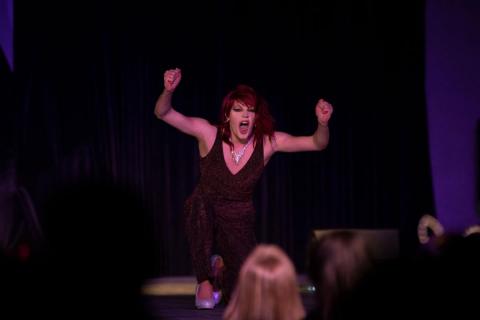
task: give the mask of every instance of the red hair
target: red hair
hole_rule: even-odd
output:
[[[274,133],[274,121],[269,111],[268,104],[261,96],[256,93],[254,89],[246,85],[241,84],[231,91],[224,97],[220,113],[220,121],[219,128],[222,134],[222,140],[232,146],[230,139],[231,135],[230,126],[228,119],[231,110],[235,102],[238,101],[249,107],[253,107],[256,114],[253,133],[254,135],[254,144],[261,139],[266,135],[271,139]]]

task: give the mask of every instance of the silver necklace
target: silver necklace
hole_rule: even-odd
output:
[[[236,165],[238,165],[246,150],[248,146],[249,146],[253,139],[253,136],[244,146],[239,152],[235,152],[234,147],[232,147],[231,154],[232,154],[232,158]]]

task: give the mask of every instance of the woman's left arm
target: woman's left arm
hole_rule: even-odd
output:
[[[333,112],[333,108],[331,104],[321,98],[317,103],[315,110],[318,122],[318,127],[312,136],[293,136],[284,132],[275,132],[274,136],[271,143],[272,153],[277,152],[289,152],[312,151],[319,151],[324,149],[327,147],[329,140],[329,130],[328,123]]]

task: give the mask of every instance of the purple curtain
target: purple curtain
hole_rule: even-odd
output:
[[[461,231],[470,225],[478,223],[480,213],[476,211],[478,181],[476,181],[480,163],[477,152],[476,126],[480,118],[480,33],[480,2],[472,0],[457,1],[441,0],[427,1],[426,20],[426,92],[428,112],[429,140],[435,202],[435,214],[448,231]]]

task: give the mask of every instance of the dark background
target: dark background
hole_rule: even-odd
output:
[[[140,198],[144,207],[145,233],[152,234],[153,242],[144,250],[154,260],[150,268],[151,276],[192,274],[187,245],[180,218],[184,201],[193,189],[198,177],[198,151],[194,140],[156,119],[153,114],[154,104],[163,87],[163,72],[176,66],[182,69],[183,79],[174,97],[175,108],[186,115],[203,117],[215,123],[222,97],[238,83],[248,83],[267,99],[279,130],[296,135],[312,134],[316,127],[314,107],[319,98],[328,99],[335,109],[330,125],[331,139],[327,149],[318,153],[277,154],[270,161],[258,186],[256,197],[258,241],[277,243],[289,253],[300,272],[304,270],[307,241],[313,229],[348,228],[399,228],[402,252],[407,254],[415,249],[418,217],[433,210],[432,192],[428,152],[424,79],[424,1],[297,1],[287,4],[274,1],[228,1],[128,2],[124,4],[114,1],[90,2],[86,1],[15,3],[15,71],[12,75],[2,60],[2,147],[2,171],[14,173],[13,181],[29,192],[40,222],[44,221],[46,200],[59,187],[81,180],[107,180],[114,185],[125,187]]]

